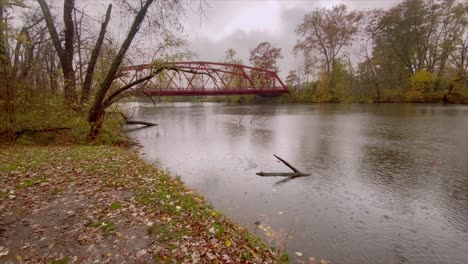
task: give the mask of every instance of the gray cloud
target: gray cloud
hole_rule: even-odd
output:
[[[209,61],[219,61],[223,59],[225,51],[229,48],[234,48],[244,64],[248,64],[249,51],[264,41],[268,41],[282,49],[283,59],[278,64],[281,76],[284,77],[290,69],[297,68],[303,59],[294,57],[292,50],[297,38],[294,31],[297,25],[300,24],[305,14],[317,8],[328,7],[341,3],[345,4],[351,9],[357,9],[361,10],[377,8],[388,8],[395,4],[397,0],[358,0],[356,1],[218,1],[210,2],[211,7],[205,10],[205,16],[200,17],[192,10],[196,10],[196,6],[189,7],[187,19],[183,20],[190,43],[190,49],[197,54],[197,59]],[[251,9],[258,12],[258,19],[252,19]],[[247,22],[241,19],[244,13],[246,18]],[[238,29],[232,30],[237,27],[235,23],[239,23]],[[249,29],[245,26],[249,22]],[[268,27],[269,23],[275,27]]]

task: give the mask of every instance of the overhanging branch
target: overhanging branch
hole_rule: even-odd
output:
[[[212,78],[214,77],[208,73],[202,72],[198,72],[194,70],[186,70],[175,67],[168,67],[164,66],[155,70],[147,76],[144,77],[134,81],[120,88],[111,94],[103,103],[103,107],[106,108],[111,105],[117,101],[116,99],[119,95],[137,85],[146,81],[148,81],[160,73],[164,70],[171,70],[177,72],[183,72],[195,74],[203,74],[207,75]]]

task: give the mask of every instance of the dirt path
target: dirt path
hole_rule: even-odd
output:
[[[134,153],[119,148],[107,147],[19,147],[11,146],[0,149],[0,262],[5,263],[145,263],[151,262],[162,263],[196,262],[205,263],[279,263],[281,255],[271,250],[245,230],[233,224],[211,208],[198,196],[171,177],[138,159]]]

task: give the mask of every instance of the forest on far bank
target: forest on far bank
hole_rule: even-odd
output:
[[[307,14],[295,30],[297,38],[293,51],[294,55],[302,59],[302,65],[288,72],[284,81],[291,93],[284,95],[277,101],[295,103],[321,102],[370,103],[382,102],[439,103],[468,103],[468,3],[454,0],[406,0],[387,10],[373,10],[363,11],[349,10],[344,4],[329,8],[316,9]],[[266,40],[250,51],[249,63],[256,67],[277,70],[277,62],[285,55],[281,49]],[[254,96],[228,96],[230,97],[190,98],[195,101],[226,101],[234,103],[253,103],[262,99]],[[236,50],[228,49],[222,62],[243,64],[242,60],[236,56]]]

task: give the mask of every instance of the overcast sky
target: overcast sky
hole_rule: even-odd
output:
[[[310,12],[317,8],[325,7],[330,8],[341,3],[347,5],[350,9],[365,10],[379,8],[387,9],[397,4],[398,0],[347,0],[343,1],[335,0],[181,0],[185,5],[185,14],[179,18],[184,28],[182,35],[189,41],[189,49],[197,55],[195,59],[207,61],[222,61],[226,50],[232,48],[236,50],[238,56],[245,65],[249,65],[249,52],[262,42],[267,41],[282,49],[283,58],[278,63],[281,77],[285,77],[289,70],[297,68],[302,63],[302,58],[297,58],[291,53],[297,37],[294,30],[302,21],[305,14]],[[81,0],[76,2],[78,10],[84,10],[92,19],[84,26],[94,32],[98,32],[105,10],[111,0]],[[115,39],[124,39],[134,18],[126,13],[119,13],[116,5],[112,16],[109,34]],[[155,45],[161,40],[152,41],[150,36],[140,31],[140,37],[135,40],[134,47],[139,44],[149,50],[155,49]],[[62,0],[56,0],[52,13],[60,17],[63,11]],[[203,15],[199,15],[199,9],[200,1],[204,1],[208,4],[203,6]],[[29,1],[32,7],[38,9],[36,1]]]
[[[242,59],[244,64],[248,65],[249,51],[257,46],[260,42],[268,41],[282,49],[283,58],[279,63],[279,69],[282,76],[286,75],[289,70],[295,68],[300,62],[300,58],[295,58],[292,54],[292,49],[296,41],[295,27],[301,23],[305,14],[317,8],[334,6],[341,3],[345,4],[351,9],[363,10],[367,9],[382,8],[386,9],[396,4],[398,0],[351,0],[347,1],[325,0],[304,0],[300,1],[290,0],[215,0],[206,2],[210,5],[204,7],[204,15],[200,17],[198,13],[199,1],[194,1],[188,6],[186,15],[182,20],[184,31],[190,42],[190,47],[197,55],[197,59],[209,61],[219,61],[223,59],[225,51],[229,48],[235,49],[238,56]]]

